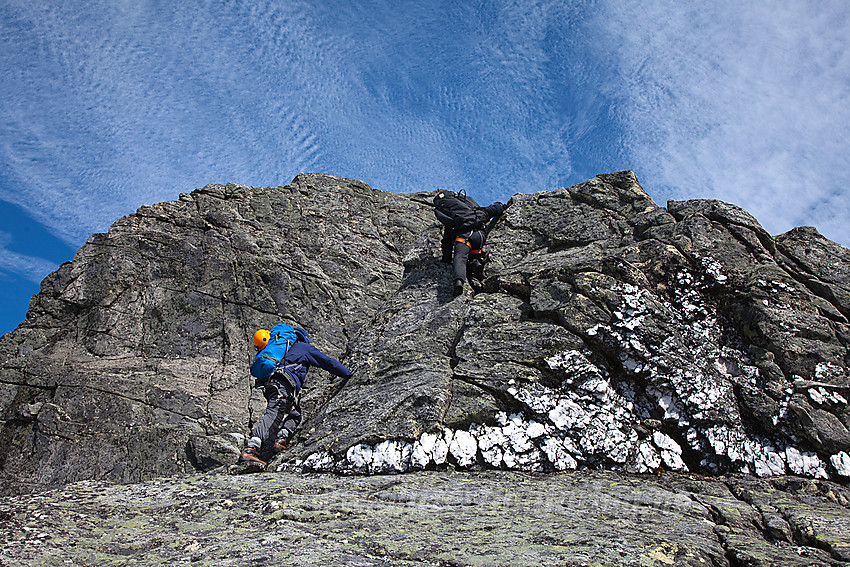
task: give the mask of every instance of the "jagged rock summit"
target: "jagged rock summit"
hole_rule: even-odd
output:
[[[361,182],[329,176],[300,174],[287,186],[258,189],[237,185],[210,185],[172,201],[144,207],[90,238],[72,260],[45,279],[25,322],[0,339],[1,490],[17,493],[89,478],[129,482],[194,470],[209,470],[234,462],[249,427],[264,407],[248,374],[253,330],[287,320],[305,327],[316,345],[356,371],[345,384],[312,369],[302,402],[305,417],[294,447],[272,464],[323,471],[378,473],[445,467],[549,471],[599,467],[643,474],[665,470],[718,474],[739,472],[770,476],[790,474],[846,482],[850,477],[850,353],[850,251],[803,227],[773,238],[744,209],[718,201],[694,200],[655,205],[631,171],[600,175],[574,187],[515,197],[491,234],[485,279],[453,298],[449,268],[439,261],[440,228],[430,208],[431,191],[403,194],[375,190]]]

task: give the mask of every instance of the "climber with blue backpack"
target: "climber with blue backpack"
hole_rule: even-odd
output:
[[[448,190],[439,190],[434,198],[435,216],[445,226],[441,246],[443,262],[453,264],[453,296],[461,295],[469,267],[470,275],[480,279],[483,275],[483,268],[486,256],[483,250],[487,235],[492,226],[487,222],[502,215],[506,207],[500,201],[483,208],[462,190],[456,193]]]
[[[267,405],[264,414],[254,426],[246,448],[241,452],[240,460],[265,466],[269,458],[288,447],[290,440],[301,420],[299,394],[305,383],[308,367],[317,367],[323,369],[336,376],[348,378],[352,372],[337,360],[325,354],[310,343],[308,333],[303,329],[280,323],[269,330],[261,329],[255,332],[253,342],[259,351],[251,363],[251,373],[255,380],[255,387],[262,389]]]

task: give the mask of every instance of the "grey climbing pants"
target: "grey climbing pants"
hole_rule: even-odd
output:
[[[280,439],[288,439],[295,431],[301,420],[301,414],[299,401],[289,385],[276,380],[274,375],[260,387],[267,402],[266,408],[262,418],[253,426],[251,439],[248,444],[263,450],[269,449],[274,442]]]
[[[465,281],[467,278],[467,265],[469,264],[471,275],[477,277],[481,277],[481,273],[483,269],[479,256],[485,240],[485,236],[483,230],[477,230],[470,233],[465,233],[458,236],[454,246],[453,267],[454,279]],[[472,250],[479,251],[479,254],[471,254]]]

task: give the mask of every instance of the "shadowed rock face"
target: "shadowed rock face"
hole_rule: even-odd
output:
[[[713,200],[673,201],[661,209],[646,195],[631,171],[604,175],[567,189],[516,196],[490,235],[486,277],[452,298],[450,267],[439,262],[440,229],[429,206],[431,193],[397,194],[374,190],[359,181],[302,173],[287,187],[208,186],[174,201],[146,207],[116,222],[107,234],[93,235],[73,259],[45,279],[24,323],[0,339],[0,406],[3,491],[22,491],[93,478],[130,482],[234,462],[249,427],[265,406],[248,375],[252,331],[284,320],[306,327],[315,345],[356,371],[345,384],[312,369],[302,402],[305,416],[295,447],[278,458],[279,464],[318,470],[373,473],[453,466],[547,471],[605,467],[640,473],[665,469],[713,474],[747,472],[763,476],[791,474],[845,481],[850,477],[850,359],[850,251],[803,227],[773,238],[742,208]]]

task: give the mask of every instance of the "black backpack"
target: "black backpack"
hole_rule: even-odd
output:
[[[487,213],[470,197],[463,191],[456,193],[442,189],[434,198],[435,215],[440,222],[457,233],[462,233],[482,228],[484,227],[488,219]]]

